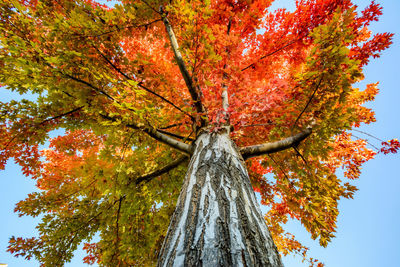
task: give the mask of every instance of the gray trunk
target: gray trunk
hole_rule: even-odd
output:
[[[176,209],[172,217],[167,234],[159,256],[158,266],[205,266],[209,267],[220,266],[283,266],[279,255],[264,220],[249,179],[245,164],[235,145],[226,133],[202,133],[197,140],[194,153],[191,159],[184,183],[178,200]]]

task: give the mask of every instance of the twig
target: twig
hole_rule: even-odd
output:
[[[379,138],[377,138],[377,137],[363,131],[358,130],[356,129],[352,129],[352,131],[354,131],[364,134],[373,138],[381,142],[385,142],[385,141]]]

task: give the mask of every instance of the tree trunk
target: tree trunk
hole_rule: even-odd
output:
[[[209,267],[220,266],[283,266],[280,257],[266,225],[251,185],[244,161],[227,133],[203,133],[198,137],[182,189],[159,256],[158,266],[205,266]]]

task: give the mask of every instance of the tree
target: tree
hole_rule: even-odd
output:
[[[17,256],[35,257],[46,266],[60,265],[69,260],[79,244],[84,241],[88,255],[84,261],[109,266],[152,265],[159,255],[159,266],[183,263],[188,266],[200,263],[213,265],[282,266],[276,247],[284,254],[293,252],[305,255],[307,249],[281,228],[289,217],[297,218],[323,247],[333,238],[339,198],[351,198],[356,188],[348,182],[342,182],[334,172],[342,166],[348,179],[356,179],[360,173],[360,166],[376,154],[363,139],[353,139],[350,130],[374,121],[373,111],[361,105],[372,100],[378,91],[377,84],[370,84],[363,92],[351,85],[363,78],[362,70],[369,60],[390,45],[392,35],[387,33],[372,35],[366,27],[381,14],[381,8],[373,2],[359,15],[350,0],[299,1],[295,13],[280,10],[268,13],[269,1],[124,1],[112,8],[90,1],[11,1],[1,3],[1,85],[21,93],[33,92],[38,98],[34,101],[24,100],[1,103],[1,165],[12,156],[22,167],[25,174],[35,179],[41,192],[32,194],[17,204],[16,210],[20,215],[43,216],[38,239],[11,238],[9,250]],[[266,217],[266,227],[252,189],[260,192],[262,203],[270,207]],[[65,135],[50,139],[49,149],[40,149],[53,129],[65,129]],[[396,152],[399,145],[396,139],[383,143],[382,152]],[[101,241],[89,244],[97,233]]]

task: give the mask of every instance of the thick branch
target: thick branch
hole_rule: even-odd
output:
[[[134,180],[136,184],[139,184],[143,182],[148,182],[154,178],[155,178],[165,173],[166,173],[175,168],[188,159],[188,157],[186,156],[181,156],[169,164],[163,167],[145,175],[135,179]],[[133,179],[131,179],[130,178],[129,183],[133,181]]]
[[[185,154],[190,155],[191,153],[191,145],[182,142],[172,138],[160,132],[156,129],[149,127],[144,126],[146,125],[141,124],[129,123],[131,124],[126,124],[127,127],[134,129],[140,130],[156,140],[161,142]],[[116,119],[107,115],[100,114],[100,116],[108,120],[112,121],[116,121]]]
[[[281,151],[297,145],[302,141],[308,137],[312,132],[312,128],[308,128],[302,132],[284,139],[279,141],[257,145],[245,147],[241,148],[240,151],[244,159],[246,159],[257,156],[262,155],[269,154]]]
[[[167,18],[164,15],[163,19],[171,44],[175,57],[181,73],[184,79],[195,106],[197,112],[199,113],[203,113],[205,112],[204,107],[202,104],[199,92],[196,89],[193,83],[193,81],[188,71],[180,51],[179,46],[171,25],[170,24]]]

